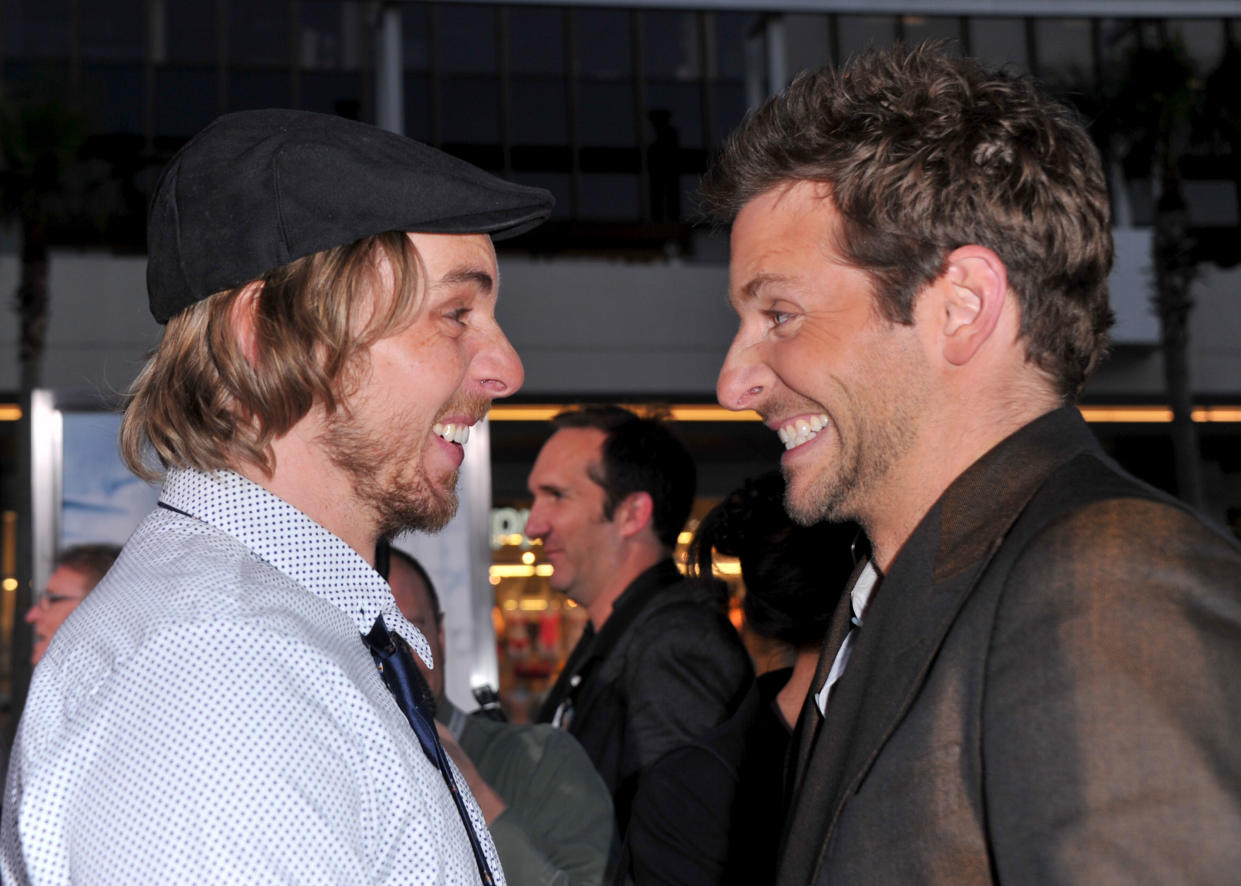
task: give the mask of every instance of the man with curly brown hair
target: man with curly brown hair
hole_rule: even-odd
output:
[[[798,783],[777,880],[781,884],[1225,882],[1241,868],[1241,685],[1233,676],[1241,651],[1241,548],[1179,503],[1131,478],[1105,457],[1072,402],[1105,352],[1110,321],[1106,285],[1113,258],[1108,199],[1099,155],[1074,113],[1044,96],[1030,81],[926,45],[872,50],[840,67],[805,73],[743,121],[705,184],[706,198],[718,221],[731,226],[730,299],[741,321],[717,383],[720,402],[734,409],[756,409],[782,440],[787,509],[799,521],[856,519],[866,530],[874,551],[838,607],[798,729]]]

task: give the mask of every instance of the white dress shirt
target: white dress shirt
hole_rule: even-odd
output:
[[[860,572],[850,591],[850,602],[853,613],[852,622],[854,628],[860,628],[872,595],[880,576],[873,560],[868,560]],[[856,630],[850,629],[838,651],[828,675],[822,687],[816,692],[815,701],[821,715],[825,717],[830,694],[833,687],[843,674],[849,660],[856,637]]]
[[[479,873],[462,822],[440,772],[427,758],[360,638],[379,614],[429,663],[426,639],[401,615],[384,580],[344,542],[287,503],[234,473],[168,472],[158,509],[136,529],[113,569],[58,630],[33,678],[10,766],[0,830],[0,876],[7,883],[152,883],[477,884]],[[484,820],[460,773],[456,777],[497,882],[504,877]]]

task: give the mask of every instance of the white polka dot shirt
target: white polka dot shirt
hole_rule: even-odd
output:
[[[360,638],[379,614],[429,663],[426,640],[399,612],[383,579],[341,540],[288,504],[234,473],[176,469],[166,476],[162,504],[137,529],[111,572],[62,625],[35,673],[13,751],[0,828],[0,873],[4,883],[151,883],[476,884],[480,877],[463,825],[438,769],[428,760]],[[504,878],[483,818],[458,772],[457,779],[497,882]]]

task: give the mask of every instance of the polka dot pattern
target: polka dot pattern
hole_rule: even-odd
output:
[[[480,881],[473,854],[450,794],[380,678],[360,636],[380,613],[429,662],[426,640],[398,611],[385,582],[344,542],[280,499],[234,473],[173,470],[166,479],[162,503],[137,529],[112,571],[61,627],[34,675],[11,762],[0,828],[0,876],[4,883],[148,883],[152,882],[473,884]],[[500,865],[481,814],[457,772],[478,835],[500,883]]]

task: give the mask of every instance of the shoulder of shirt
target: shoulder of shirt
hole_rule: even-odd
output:
[[[222,532],[174,513],[165,518],[158,512],[141,525],[108,574],[63,625],[48,652],[66,694],[90,693],[96,685],[124,671],[128,663],[154,649],[192,645],[195,638],[209,643],[241,644],[251,656],[262,657],[261,650],[279,644],[325,649],[324,631],[333,636],[357,630],[343,612],[317,597]]]

